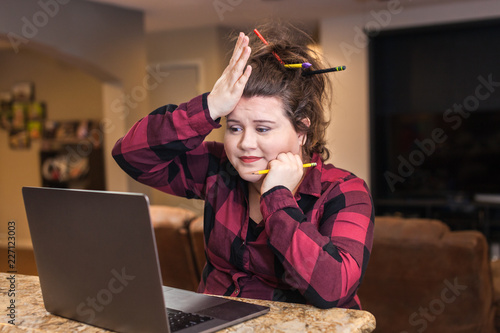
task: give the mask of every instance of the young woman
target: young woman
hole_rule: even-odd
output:
[[[282,63],[312,63],[312,68],[321,69],[321,64],[303,43],[293,42],[294,36],[283,31],[262,31],[271,44],[265,45],[252,36],[253,52],[249,46],[249,37],[240,32],[229,64],[211,91],[178,106],[166,104],[135,124],[124,137],[117,142],[113,150],[114,159],[132,177],[138,181],[168,193],[189,198],[205,199],[204,228],[206,263],[198,291],[204,293],[312,304],[321,308],[339,307],[360,308],[357,292],[369,259],[372,244],[374,215],[370,193],[365,183],[354,175],[324,162],[328,157],[324,139],[326,124],[323,108],[327,78],[324,74],[303,76],[304,69],[286,69]],[[224,143],[204,141],[205,136],[218,127],[221,117],[226,118]],[[302,163],[316,162],[316,167],[304,168]],[[269,169],[268,174],[252,174],[262,169]]]

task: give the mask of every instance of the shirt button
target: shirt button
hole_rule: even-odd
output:
[[[239,291],[239,289],[235,289],[235,292],[234,290],[233,295],[238,295]]]

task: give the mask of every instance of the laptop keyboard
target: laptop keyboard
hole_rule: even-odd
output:
[[[167,308],[167,310],[170,327],[171,332],[173,332],[193,326],[210,320],[215,319],[213,317],[201,315],[193,313],[189,313],[173,309]]]

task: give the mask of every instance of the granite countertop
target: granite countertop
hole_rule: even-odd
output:
[[[267,314],[220,331],[221,332],[289,332],[371,332],[375,329],[376,323],[374,316],[366,311],[335,308],[327,310],[323,310],[307,305],[248,299],[243,299],[247,302],[271,307],[270,312]],[[44,308],[38,276],[15,275],[16,286],[15,291],[15,301],[16,307],[15,326],[8,324],[7,308],[11,298],[8,294],[8,273],[0,273],[1,296],[2,300],[1,304],[2,312],[0,323],[0,332],[110,332],[105,330],[50,314]]]

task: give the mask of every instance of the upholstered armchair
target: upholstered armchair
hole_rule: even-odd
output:
[[[494,321],[496,309],[487,242],[483,234],[477,231],[450,231],[449,227],[441,221],[425,219],[406,219],[394,217],[377,217],[375,221],[374,240],[372,255],[359,294],[363,309],[373,313],[377,321],[377,332],[495,332]]]

